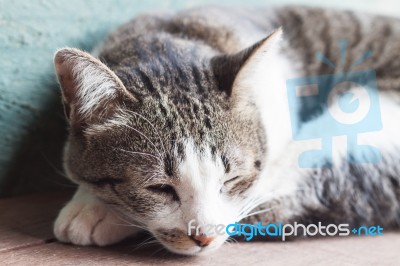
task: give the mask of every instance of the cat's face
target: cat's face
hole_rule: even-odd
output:
[[[227,225],[241,219],[255,207],[256,195],[251,194],[265,163],[266,151],[266,138],[262,121],[253,97],[246,97],[235,91],[235,86],[239,86],[236,78],[261,46],[268,46],[264,42],[235,56],[221,56],[199,62],[175,56],[180,64],[171,64],[161,56],[151,62],[137,62],[133,65],[120,66],[112,71],[89,55],[74,49],[63,49],[56,54],[56,68],[62,89],[65,108],[71,127],[69,139],[65,149],[64,160],[66,172],[71,179],[87,188],[121,214],[124,220],[133,221],[148,229],[167,249],[180,254],[194,254],[217,248],[229,238],[227,234],[216,234],[213,230],[206,232],[204,225]]]

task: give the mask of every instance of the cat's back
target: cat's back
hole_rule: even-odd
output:
[[[154,53],[163,53],[163,43],[168,42],[185,50],[186,46],[202,47],[207,46],[211,54],[220,52],[233,53],[251,45],[266,36],[278,27],[283,27],[286,40],[286,52],[292,59],[300,63],[302,71],[309,75],[329,72],[329,67],[315,59],[316,52],[320,52],[335,62],[340,60],[340,41],[344,40],[347,45],[347,56],[345,64],[337,65],[336,71],[348,71],[354,62],[367,50],[372,50],[373,54],[368,66],[378,71],[386,71],[392,60],[399,57],[395,51],[400,51],[400,20],[388,17],[371,15],[348,11],[296,6],[243,8],[217,7],[211,7],[195,8],[174,13],[145,14],[137,17],[119,28],[111,34],[101,47],[101,52],[105,58],[118,62],[131,55],[143,52]],[[132,42],[136,45],[125,45]]]
[[[109,51],[117,49],[123,49],[121,43],[143,39],[157,38],[162,39],[167,37],[170,39],[182,39],[196,42],[200,45],[206,45],[219,52],[232,53],[240,50],[250,45],[264,37],[269,33],[274,30],[274,26],[270,23],[277,13],[275,9],[265,8],[262,11],[258,9],[244,9],[213,6],[196,8],[185,10],[175,13],[153,13],[140,15],[112,32],[100,47],[99,52]],[[142,47],[150,46],[144,40]]]

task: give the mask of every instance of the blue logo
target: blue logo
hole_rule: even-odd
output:
[[[333,162],[332,141],[335,136],[345,136],[347,144],[346,160],[350,163],[378,163],[381,159],[380,151],[374,146],[358,144],[358,134],[377,131],[382,129],[382,125],[376,77],[376,73],[372,68],[358,71],[344,72],[337,72],[329,74],[291,79],[286,82],[292,130],[292,136],[295,141],[314,140],[321,140],[321,149],[304,151],[299,157],[299,167],[304,168],[330,168]],[[305,124],[300,124],[299,111],[300,102],[305,100],[317,102],[322,106],[323,113]],[[320,53],[316,53],[316,58],[335,70],[337,66]],[[340,45],[342,65],[346,62],[346,50],[347,44],[345,40],[341,40]],[[368,51],[352,64],[354,68],[372,56],[372,52]]]

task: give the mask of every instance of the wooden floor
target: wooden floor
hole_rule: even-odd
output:
[[[158,245],[139,247],[141,243],[147,239],[148,235],[143,235],[114,246],[104,248],[90,247],[81,247],[57,243],[52,234],[52,223],[57,213],[70,196],[70,191],[49,194],[33,195],[0,200],[0,265],[160,265],[225,265],[271,265],[275,266],[284,265],[335,265],[339,266],[350,265],[400,265],[400,233],[385,232],[384,236],[378,237],[358,237],[326,238],[292,241],[294,242],[254,242],[234,244],[226,244],[219,250],[206,256],[196,257],[188,257],[173,255],[165,251]]]

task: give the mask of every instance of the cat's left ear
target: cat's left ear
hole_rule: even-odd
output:
[[[55,54],[54,61],[55,68],[62,93],[65,112],[72,129],[77,131],[82,130],[87,124],[101,122],[106,118],[110,116],[125,99],[133,99],[133,95],[129,93],[121,81],[114,72],[99,60],[87,53],[75,48],[66,48],[58,50]]]
[[[249,47],[235,54],[225,54],[216,56],[211,59],[211,64],[215,77],[219,84],[219,88],[227,93],[238,102],[247,98],[251,94],[250,87],[254,87],[253,85],[269,75],[266,71],[273,63],[274,56],[276,55],[282,36],[282,29],[280,27],[266,37]],[[264,88],[263,84],[258,84]]]

